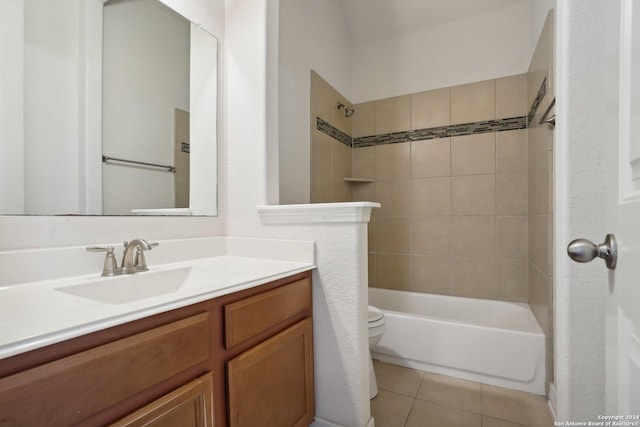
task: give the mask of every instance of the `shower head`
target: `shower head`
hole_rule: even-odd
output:
[[[345,112],[345,117],[350,117],[354,115],[355,111],[355,110],[348,107],[346,105],[339,102],[337,104],[338,111],[339,110],[343,108],[344,108]]]

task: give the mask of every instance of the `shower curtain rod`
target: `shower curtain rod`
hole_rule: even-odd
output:
[[[554,127],[555,127],[555,121],[556,117],[555,114],[551,116],[549,116],[550,110],[554,107],[556,98],[554,97],[545,111],[542,116],[538,123],[539,125],[544,124],[548,124]]]

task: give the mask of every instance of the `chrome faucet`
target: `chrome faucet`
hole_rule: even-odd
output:
[[[145,240],[140,238],[136,238],[129,242],[124,242],[124,249],[121,267],[117,267],[117,262],[115,258],[113,247],[87,247],[87,251],[95,252],[106,251],[107,253],[103,269],[102,276],[114,276],[124,274],[130,274],[143,271],[148,271],[144,251],[149,250],[160,244],[156,243],[150,243]]]

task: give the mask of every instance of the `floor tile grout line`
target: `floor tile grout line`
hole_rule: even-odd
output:
[[[402,427],[406,427],[410,416],[412,411],[415,404],[416,398],[414,397],[411,403],[411,405],[408,411],[402,424]]]

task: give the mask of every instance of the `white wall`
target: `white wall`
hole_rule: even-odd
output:
[[[357,103],[428,90],[513,75],[527,72],[531,56],[530,47],[530,15],[529,6],[526,2],[509,7],[440,25],[395,38],[357,46],[355,51],[353,73],[352,102]]]
[[[280,204],[309,203],[310,197],[310,70],[315,71],[348,99],[351,97],[351,73],[354,50],[341,4],[343,0],[280,0],[279,38],[279,111],[280,121],[279,132],[280,146],[279,150],[280,172]]]
[[[102,142],[103,154],[112,157],[165,165],[173,165],[174,135],[174,108],[189,111],[190,69],[190,23],[156,0],[106,3],[104,7],[103,52],[103,137]],[[174,208],[174,174],[160,169],[135,167],[130,165],[106,163],[103,167],[103,213],[107,215],[114,214],[129,214],[132,208]]]
[[[598,0],[569,0],[558,2],[556,13],[556,63],[557,125],[555,129],[555,215],[554,222],[555,320],[557,415],[559,421],[596,420],[598,415],[605,414],[605,300],[608,272],[601,263],[578,264],[570,261],[566,254],[566,245],[574,238],[588,238],[600,242],[609,230],[605,230],[605,216],[608,212],[606,161],[607,154],[615,140],[615,122],[611,133],[610,118],[612,113],[611,91],[617,91],[616,82],[607,80],[609,66],[617,64],[616,58],[609,51],[607,41],[618,36],[607,31],[610,18],[618,19],[618,3]]]
[[[218,212],[216,194],[210,191],[212,182],[217,182],[218,160],[217,151],[211,142],[212,135],[216,135],[218,128],[218,107],[215,101],[218,93],[218,55],[217,40],[208,33],[194,24],[190,24],[190,47],[191,51],[190,76],[190,163],[190,195],[189,206],[195,214],[214,214]]]
[[[556,0],[529,0],[530,10],[530,17],[531,21],[530,26],[530,40],[529,44],[530,50],[530,56],[532,56],[539,38],[547,16],[550,10],[555,10],[556,6]]]
[[[22,89],[24,85],[23,69],[24,53],[24,11],[23,0],[0,1],[0,154],[0,213],[24,213],[24,131],[23,127],[24,119],[24,103]]]
[[[79,135],[80,123],[79,110],[80,88],[79,84],[81,71],[79,46],[80,34],[79,0],[66,0],[62,2],[44,2],[28,0],[24,2],[25,11],[24,90],[24,134],[25,212],[30,214],[73,213],[79,212]]]
[[[219,217],[200,217],[196,218],[180,217],[58,217],[0,216],[0,251],[32,248],[74,245],[85,245],[128,240],[136,236],[155,240],[224,235],[226,217],[223,212]],[[180,13],[199,23],[208,31],[223,41],[225,0],[167,0],[164,1]],[[219,211],[224,212],[225,196],[224,173],[219,173]],[[224,155],[224,133],[218,140],[218,152]],[[219,97],[219,106],[223,102]],[[224,159],[219,163],[224,166]]]

